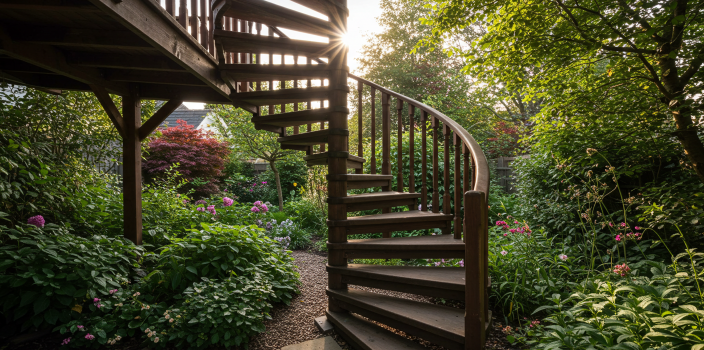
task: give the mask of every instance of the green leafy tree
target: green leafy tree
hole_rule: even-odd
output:
[[[254,125],[251,121],[251,114],[241,109],[230,106],[222,105],[208,106],[214,111],[217,122],[213,125],[227,140],[233,148],[235,153],[247,158],[259,158],[268,162],[275,177],[277,187],[279,210],[283,211],[283,196],[280,174],[276,162],[289,158],[298,151],[281,149],[281,145],[277,141],[279,135],[274,133],[261,130],[256,130]]]
[[[423,23],[432,26],[432,33],[422,41],[422,45],[436,45],[446,38],[474,27],[486,27],[485,34],[473,41],[469,48],[454,45],[445,50],[464,57],[468,71],[489,84],[498,81],[505,82],[507,90],[526,90],[525,99],[548,98],[545,122],[558,128],[572,122],[571,117],[600,114],[599,122],[608,127],[610,120],[639,117],[645,128],[662,123],[655,137],[676,139],[699,179],[704,183],[704,145],[701,140],[702,76],[701,66],[704,60],[702,1],[678,1],[570,0],[490,1],[444,0],[428,5],[433,10]],[[627,134],[631,130],[616,130]]]

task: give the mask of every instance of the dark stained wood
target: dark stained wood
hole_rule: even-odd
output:
[[[314,79],[328,77],[329,71],[326,65],[302,66],[296,67],[289,65],[274,65],[274,66],[250,64],[226,64],[220,66],[221,71],[231,79],[238,81],[246,81],[259,79],[264,80],[270,79],[279,80]]]
[[[463,349],[464,341],[463,310],[449,307],[399,298],[353,289],[347,290],[326,290],[328,295],[343,303],[345,309],[377,321],[392,327],[423,338],[452,349]]]
[[[356,174],[339,174],[337,175],[328,175],[327,178],[330,179],[337,179],[337,181],[346,181],[348,189],[359,189],[366,188],[385,187],[390,186],[392,176],[382,175]]]
[[[444,149],[443,170],[443,189],[444,187],[443,196],[443,212],[447,214],[451,214],[451,204],[450,181],[450,162],[451,158],[450,151],[450,146],[451,130],[447,125],[443,125],[443,131],[444,141],[443,145]]]
[[[105,79],[109,81],[139,83],[147,83],[168,85],[199,86],[208,86],[203,81],[195,77],[188,72],[168,72],[150,71],[122,69],[108,69],[104,74]]]
[[[436,221],[410,222],[404,222],[384,224],[374,224],[354,226],[350,226],[346,227],[345,232],[349,235],[372,233],[382,233],[383,238],[392,238],[392,232],[399,231],[421,230],[426,229],[449,229],[451,220],[438,220]],[[384,215],[383,213],[376,215]]]
[[[316,98],[327,98],[332,89],[327,86],[325,87],[315,87],[294,89],[276,90],[270,90],[241,93],[233,95],[233,99],[240,100],[255,105],[265,105],[283,103],[295,103],[303,101],[311,97]]]
[[[374,225],[412,223],[444,221],[449,221],[453,219],[452,214],[442,214],[426,212],[412,211],[408,211],[404,212],[399,212],[361,216],[347,217],[346,220],[327,220],[327,226],[351,226]]]
[[[187,70],[206,83],[213,90],[227,98],[232,91],[222,79],[217,68],[217,64],[213,57],[196,41],[156,2],[137,0],[123,0],[117,3],[112,0],[91,0],[91,2],[127,28],[138,34],[143,39],[157,49],[164,55],[172,59]],[[188,96],[181,96],[185,99],[198,101],[198,99],[192,99]],[[174,38],[183,39],[174,42]]]
[[[450,235],[432,235],[430,236],[398,237],[394,238],[364,239],[349,240],[346,244],[329,243],[327,248],[334,249],[339,249],[351,251],[364,250],[404,251],[423,251],[427,250],[440,251],[459,251],[464,257],[465,251],[465,243],[461,240],[456,240]]]
[[[409,105],[409,192],[413,193],[417,191],[415,191],[415,147],[414,143],[415,139],[415,123],[414,119],[415,115],[415,106]]]
[[[283,144],[294,145],[311,145],[323,143],[327,143],[331,136],[340,136],[338,135],[347,136],[349,133],[349,131],[345,129],[326,129],[310,132],[301,133],[296,135],[290,135],[283,137],[277,139],[279,143]]]
[[[0,9],[7,10],[26,10],[48,12],[69,12],[100,13],[100,10],[85,0],[7,0],[3,0],[0,4]]]
[[[462,216],[461,209],[463,189],[462,179],[461,175],[462,171],[462,143],[457,134],[454,134],[453,140],[454,144],[454,156],[455,154],[454,163],[454,197],[453,201],[454,205],[454,209],[453,213],[455,217],[453,225],[454,229],[454,238],[461,239],[463,230],[462,225]]]
[[[363,189],[370,188],[385,187],[390,186],[390,181],[382,180],[370,180],[368,181],[348,182],[347,184],[347,188],[350,189]]]
[[[139,137],[139,129],[141,125],[141,102],[137,86],[134,85],[130,87],[130,93],[122,98],[123,106],[124,129],[123,146],[123,188],[124,222],[124,237],[130,240],[137,245],[142,245],[142,218],[141,185],[142,181],[141,154],[141,143]]]
[[[308,166],[319,165],[325,165],[329,164],[330,159],[338,158],[342,158],[346,159],[347,168],[355,169],[362,168],[365,159],[352,155],[347,154],[347,157],[330,157],[328,152],[324,152],[322,153],[317,153],[304,157],[308,165]]]
[[[176,0],[165,0],[165,7],[166,11],[171,15],[174,16],[176,15],[175,10],[176,12]]]
[[[187,4],[187,0],[180,0],[179,3],[178,14],[179,12],[178,20],[180,24],[183,28],[187,28],[188,26],[188,15]]]
[[[390,99],[389,95],[383,93],[381,94],[382,106],[382,174],[387,175],[391,174],[390,149],[391,138],[390,117]]]
[[[427,178],[427,128],[428,116],[427,112],[423,111],[421,113],[421,159],[421,173],[422,171],[421,180],[421,211],[427,211],[428,209]]]
[[[397,190],[400,192],[404,191],[403,170],[403,122],[402,115],[403,105],[403,101],[397,98],[397,104],[396,108],[397,112],[397,161]]]
[[[402,199],[410,199],[417,198],[421,195],[418,194],[392,191],[386,191],[382,192],[373,192],[353,195],[349,195],[345,197],[328,197],[327,202],[333,204],[350,204],[365,203],[377,201],[384,201]]]
[[[126,127],[125,126],[125,122],[120,112],[114,103],[114,102],[108,93],[104,88],[94,85],[90,86],[96,97],[120,135],[124,140]]]
[[[343,337],[351,344],[355,344],[357,348],[364,349],[387,350],[422,350],[426,348],[408,339],[393,333],[355,315],[345,312],[336,312],[328,310],[326,312],[327,318],[340,332]]]
[[[484,253],[488,221],[487,217],[487,205],[484,193],[476,191],[469,191],[464,195],[465,211],[465,231],[466,253],[465,257],[466,281],[473,281],[466,286],[465,303],[466,310],[465,319],[465,331],[467,339],[464,349],[483,349],[486,336],[484,326],[487,320],[486,307],[486,274],[487,257]]]
[[[376,89],[372,87],[371,90],[371,113],[370,117],[371,139],[371,157],[370,170],[371,174],[377,174],[376,163],[376,114],[375,110],[376,100]]]
[[[200,10],[201,8],[200,17],[200,42],[203,47],[208,48],[209,46],[209,41],[210,37],[208,25],[208,15],[211,13],[209,9],[210,1],[204,0],[200,0]]]
[[[358,81],[357,89],[358,93],[357,116],[358,120],[358,156],[363,158],[363,98],[363,85],[361,81]]]
[[[278,27],[291,29],[320,36],[335,35],[334,26],[329,22],[271,3],[263,1],[251,2],[244,0],[224,0],[229,3],[229,7],[223,13],[224,16],[230,16]]]
[[[281,114],[277,114],[272,116],[256,116],[251,119],[252,122],[256,124],[265,124],[283,127],[296,126],[303,125],[307,123],[316,122],[327,121],[331,110],[328,108],[309,110],[298,110],[298,103],[294,103],[294,111]]]
[[[438,118],[431,117],[432,124],[433,148],[432,159],[433,183],[432,206],[432,211],[437,214],[440,210],[439,200],[439,140],[440,124]]]
[[[157,129],[167,117],[180,106],[182,105],[183,101],[181,100],[170,100],[159,108],[160,109],[151,116],[145,123],[140,126],[139,131],[139,140],[142,141],[148,137],[152,132]]]
[[[120,69],[141,70],[155,71],[176,72],[187,72],[184,68],[172,60],[161,56],[138,56],[122,54],[113,54],[91,53],[83,52],[79,54],[72,54],[67,57],[67,62],[72,65],[87,67],[112,68]]]
[[[107,48],[121,50],[141,49],[150,51],[154,50],[152,46],[137,35],[128,30],[102,30],[98,31],[91,29],[72,28],[66,29],[58,27],[35,27],[19,31],[15,30],[9,32],[15,42],[17,42],[79,48]]]

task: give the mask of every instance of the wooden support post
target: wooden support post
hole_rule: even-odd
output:
[[[363,156],[363,83],[360,81],[358,81],[358,88],[357,86],[358,94],[358,151],[358,155],[361,159]],[[355,174],[362,174],[364,169],[355,169]]]
[[[390,95],[386,94],[382,92],[381,96],[382,102],[382,175],[391,175],[390,150],[390,105]]]
[[[487,319],[486,308],[486,267],[487,257],[484,253],[488,232],[488,216],[487,205],[484,192],[469,191],[464,194],[465,212],[465,232],[464,236],[465,246],[465,279],[466,283],[465,290],[465,350],[485,350],[485,327]]]
[[[451,205],[450,182],[450,162],[451,158],[450,151],[451,150],[450,146],[451,130],[448,125],[443,125],[444,146],[443,182],[443,186],[444,190],[443,195],[443,209],[442,211],[446,214],[451,214],[452,212],[450,207]]]
[[[340,110],[347,107],[347,47],[343,45],[340,50],[329,58],[329,84],[332,88],[329,98],[329,107],[331,111],[329,119],[329,129],[348,129],[347,114]],[[336,0],[337,6],[330,6],[330,20],[333,27],[342,29],[346,33],[347,23],[346,0]],[[330,153],[339,152],[348,152],[348,135],[333,134],[328,137],[328,146]],[[347,173],[347,158],[328,158],[328,174],[332,176]],[[347,181],[329,180],[328,185],[328,197],[347,197]],[[345,204],[328,204],[328,219],[334,221],[347,220],[347,212]],[[347,242],[347,233],[345,227],[329,227],[328,238],[329,243],[342,243]],[[328,259],[328,264],[332,266],[346,266],[348,261],[341,250],[329,250]],[[346,289],[347,285],[342,282],[342,275],[331,273],[328,276],[328,288],[333,289]],[[344,312],[345,310],[338,306],[333,298],[329,298],[329,311]],[[342,42],[342,38],[338,36],[330,36],[330,42]]]
[[[422,142],[421,151],[421,169],[422,173],[421,178],[421,211],[427,211],[428,209],[427,176],[427,127],[428,115],[426,111],[422,111],[421,116],[421,144]]]
[[[396,105],[397,113],[397,192],[404,192],[403,169],[403,122],[402,118],[403,102],[401,99],[397,99],[397,107]]]
[[[139,134],[139,129],[141,125],[141,102],[137,85],[131,85],[129,89],[129,94],[123,97],[123,115],[125,130],[124,128],[123,151],[123,193],[124,215],[124,236],[133,242],[138,245],[142,245],[142,222],[141,189],[142,176],[141,175],[141,144]]]

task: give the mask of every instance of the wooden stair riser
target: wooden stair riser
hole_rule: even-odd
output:
[[[348,136],[348,130],[332,129],[325,129],[316,131],[301,133],[293,135],[278,138],[278,142],[284,145],[289,145],[310,146],[319,144],[324,143],[328,143],[329,137],[335,135],[339,135]]]
[[[391,251],[379,249],[369,250],[341,250],[347,259],[444,259],[460,259],[464,258],[464,252],[457,251],[435,250],[429,249],[420,251]],[[329,244],[327,249],[333,249]]]
[[[401,223],[393,224],[370,225],[350,226],[345,228],[348,235],[372,233],[378,233],[402,231],[412,230],[431,229],[435,228],[446,229],[450,227],[450,224],[446,221],[438,221],[434,222]]]
[[[379,201],[376,203],[369,203],[347,204],[346,206],[348,212],[352,212],[369,210],[380,209],[384,209],[396,207],[406,207],[404,206],[412,207],[416,203],[416,199],[399,199],[401,200],[385,201]]]
[[[356,189],[364,189],[382,187],[387,187],[391,186],[391,180],[380,180],[376,181],[361,181],[347,182],[347,190]]]

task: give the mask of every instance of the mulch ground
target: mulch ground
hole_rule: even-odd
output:
[[[271,312],[272,319],[265,322],[266,331],[254,337],[249,344],[249,350],[277,350],[285,346],[299,343],[325,336],[315,327],[314,319],[324,315],[327,304],[327,297],[325,293],[327,285],[327,275],[325,268],[327,258],[325,254],[312,251],[294,251],[293,255],[297,269],[301,276],[300,294],[294,298],[290,305],[278,305]],[[56,333],[45,336],[11,348],[0,344],[0,350],[50,350],[59,349],[62,337]],[[516,349],[509,344],[500,330],[503,325],[494,323],[494,329],[487,340],[487,349],[499,350]],[[357,288],[397,297],[405,298],[423,302],[437,303],[433,298],[409,294],[356,286]],[[378,325],[404,336],[430,349],[441,350],[445,349],[381,324]],[[123,350],[141,350],[145,349],[143,344],[136,340],[132,340],[117,347],[105,347],[110,349]],[[351,349],[347,343],[337,334],[333,332],[332,336],[344,350]],[[219,347],[214,347],[210,350],[219,350],[225,348]]]

